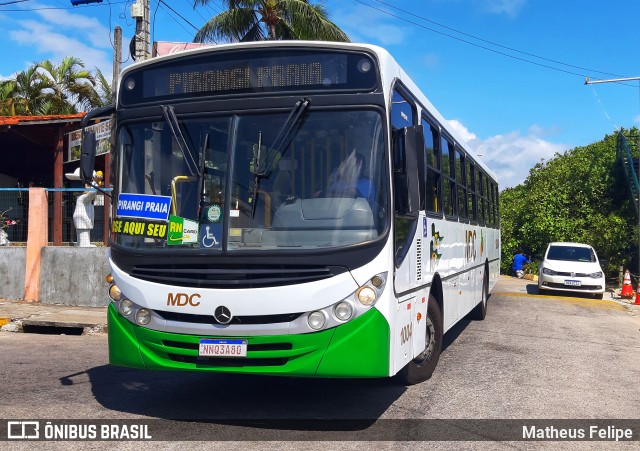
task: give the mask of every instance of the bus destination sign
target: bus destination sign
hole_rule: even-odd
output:
[[[328,50],[316,51],[283,50],[269,51],[265,49],[260,52],[252,51],[216,52],[211,50],[193,55],[181,55],[169,60],[142,67],[125,75],[121,92],[122,105],[130,105],[166,99],[231,94],[242,94],[281,91],[321,91],[334,90],[373,91],[377,85],[377,77],[373,60],[369,55],[361,53],[348,53]]]
[[[344,77],[341,73],[339,78],[323,77],[323,66],[321,62],[305,62],[284,65],[280,64],[256,66],[252,67],[248,64],[242,67],[236,67],[231,69],[179,71],[169,73],[169,95],[229,91],[257,88],[275,88],[309,86],[336,83],[344,83]]]

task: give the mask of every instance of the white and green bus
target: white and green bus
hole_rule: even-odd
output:
[[[429,378],[437,364],[445,332],[464,317],[485,318],[488,294],[499,275],[500,251],[498,188],[495,176],[464,144],[387,51],[372,45],[295,41],[273,41],[212,46],[137,63],[122,71],[115,107],[89,112],[83,124],[98,116],[113,116],[111,167],[114,194],[111,219],[108,327],[110,363],[127,367],[313,377],[398,377],[409,385]],[[84,135],[82,174],[91,173],[95,154],[91,132]]]

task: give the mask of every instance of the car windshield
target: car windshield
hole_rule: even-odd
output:
[[[119,194],[117,211],[112,226],[112,241],[131,248],[160,248],[230,251],[297,248],[302,249],[329,248],[368,242],[384,234],[388,226],[388,171],[384,153],[383,120],[377,110],[307,111],[298,104],[291,111],[275,114],[250,114],[209,117],[178,117],[166,106],[164,119],[152,122],[126,123],[119,128],[118,138]]]
[[[550,260],[568,261],[575,262],[596,262],[595,252],[590,248],[575,246],[550,246],[548,253],[546,258]]]

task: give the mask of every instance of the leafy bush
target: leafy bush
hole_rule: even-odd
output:
[[[542,160],[532,168],[523,184],[503,190],[500,197],[502,240],[502,272],[507,274],[514,255],[519,247],[528,255],[542,255],[550,241],[570,241],[586,243],[593,246],[601,259],[607,260],[605,271],[609,275],[617,271],[618,266],[630,267],[631,256],[637,254],[638,232],[636,218],[620,167],[616,159],[616,135],[607,135],[603,140],[586,146],[574,148],[547,161]],[[630,131],[622,130],[626,134],[639,134],[635,128]]]

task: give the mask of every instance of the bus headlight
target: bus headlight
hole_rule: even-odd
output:
[[[341,301],[334,306],[334,314],[337,319],[341,321],[346,321],[350,319],[353,313],[353,306],[349,303],[345,301]]]
[[[133,303],[131,300],[127,299],[123,299],[120,303],[119,307],[122,315],[126,316],[130,315],[133,307]]]
[[[151,312],[147,309],[143,308],[139,310],[138,310],[136,314],[136,322],[140,325],[146,325],[150,322],[151,316]]]
[[[326,318],[323,312],[319,311],[315,311],[310,313],[307,320],[309,327],[315,330],[319,330],[323,328],[326,322]]]
[[[373,288],[367,286],[363,286],[357,293],[357,298],[361,304],[366,306],[370,306],[374,304],[377,298],[376,293]]]
[[[109,289],[109,297],[114,301],[120,301],[122,298],[122,293],[117,285],[113,284]]]

